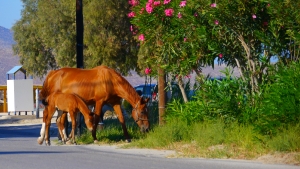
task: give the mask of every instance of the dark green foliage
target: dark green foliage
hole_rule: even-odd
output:
[[[22,17],[13,27],[15,44],[13,49],[15,54],[19,56],[21,63],[28,73],[35,76],[42,77],[51,69],[56,69],[62,67],[76,67],[76,0],[62,0],[58,1],[50,0],[22,0],[24,4],[24,8],[22,11]],[[115,69],[121,73],[126,75],[131,69],[136,69],[137,56],[137,45],[130,30],[130,23],[127,14],[129,11],[129,6],[127,0],[97,1],[99,0],[83,0],[84,30],[84,68],[92,68],[99,65],[106,65]]]
[[[278,64],[278,67],[276,67],[278,70],[276,74],[270,75],[270,83],[263,86],[262,103],[259,108],[258,112],[257,117],[256,127],[265,133],[269,134],[273,134],[274,130],[277,128],[286,126],[288,124],[295,124],[299,122],[300,118],[300,80],[299,82],[300,74],[300,67],[299,63],[293,62],[289,66],[285,66],[282,64]]]
[[[223,81],[215,80],[206,80],[203,84],[202,83],[193,100],[183,105],[179,100],[175,100],[168,104],[166,119],[169,121],[174,118],[178,118],[191,124],[194,122],[200,122],[215,119],[221,119],[226,123],[238,122],[240,124],[252,125],[260,133],[272,136],[276,134],[275,132],[289,125],[294,125],[298,123],[300,119],[300,93],[299,89],[300,83],[300,64],[295,62],[287,66],[280,64],[274,66],[270,66],[269,71],[269,78],[259,87],[260,91],[254,94],[249,92],[250,91],[249,87],[240,79],[227,76]]]

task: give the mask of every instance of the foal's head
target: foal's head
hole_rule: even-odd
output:
[[[133,108],[132,112],[132,116],[133,118],[140,128],[142,132],[148,132],[149,130],[149,123],[148,116],[147,103],[149,100],[149,98],[148,97],[145,101],[142,97],[141,99]]]
[[[85,119],[86,126],[89,131],[92,131],[93,129],[94,117],[94,113],[92,112],[91,111],[87,119]]]

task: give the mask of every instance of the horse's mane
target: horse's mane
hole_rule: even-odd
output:
[[[110,78],[105,80],[110,81],[116,82],[113,84],[123,88],[124,90],[121,91],[127,91],[123,93],[118,93],[119,95],[119,97],[121,97],[128,101],[129,97],[133,97],[136,98],[141,99],[141,98],[129,82],[119,73],[115,70],[105,66],[100,66],[100,69],[106,69],[108,71],[107,75],[111,74],[111,76],[105,76],[105,78]],[[98,73],[103,73],[103,70],[102,70]],[[134,99],[133,101],[135,101]]]

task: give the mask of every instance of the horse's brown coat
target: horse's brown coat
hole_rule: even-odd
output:
[[[147,106],[148,99],[145,100],[141,98],[135,90],[129,83],[129,82],[118,73],[114,70],[105,66],[99,66],[92,69],[64,68],[57,70],[51,71],[47,76],[44,82],[42,90],[40,91],[39,98],[42,100],[47,98],[51,93],[56,92],[75,94],[81,98],[85,102],[89,105],[95,104],[95,117],[94,128],[92,134],[95,141],[96,141],[96,127],[99,122],[101,113],[101,109],[104,104],[108,104],[112,105],[115,111],[122,126],[124,134],[126,139],[130,139],[128,134],[123,115],[121,109],[121,98],[123,98],[129,102],[133,107],[132,116],[139,126],[143,132],[149,129]],[[48,134],[46,130],[46,134]]]

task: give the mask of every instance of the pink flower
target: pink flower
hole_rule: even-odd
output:
[[[186,36],[185,38],[184,36],[184,42],[188,41],[187,40]]]
[[[210,6],[213,8],[214,8],[218,5],[216,3],[212,3]]]
[[[135,6],[139,4],[139,1],[137,0],[128,0],[128,3],[133,6]]]
[[[146,68],[145,71],[145,73],[146,75],[150,74],[152,70],[150,68]]]
[[[130,25],[130,31],[133,32],[133,30],[134,30],[132,25]]]
[[[154,6],[156,6],[160,5],[160,1],[154,1]]]
[[[219,58],[222,58],[223,56],[223,54],[221,52],[219,55]]]
[[[174,11],[172,8],[167,9],[165,11],[165,15],[168,16],[172,16]]]
[[[255,19],[256,17],[255,13],[254,15],[253,13],[252,18]]]
[[[267,7],[270,7],[270,4],[268,2]]]
[[[179,17],[177,18],[182,18],[182,14],[179,12],[177,16]]]
[[[195,11],[194,16],[197,17],[198,15],[197,11],[196,13]]]
[[[140,41],[144,41],[145,39],[145,38],[144,34],[140,34],[138,38]]]
[[[153,12],[153,8],[151,3],[148,2],[146,5],[146,10],[149,14]]]
[[[164,0],[164,4],[167,4],[171,2],[171,0]]]
[[[149,1],[147,2],[152,4],[154,1],[155,0],[147,0]]]
[[[141,7],[140,14],[142,14],[145,9],[146,8],[142,8]]]
[[[216,20],[213,22],[217,25],[220,23],[218,22],[220,21]]]
[[[181,1],[179,6],[182,7],[186,6],[186,1],[184,0],[185,1]]]
[[[133,11],[129,13],[128,14],[129,19],[130,18],[135,17],[135,13]]]

